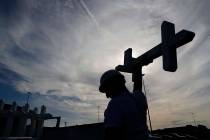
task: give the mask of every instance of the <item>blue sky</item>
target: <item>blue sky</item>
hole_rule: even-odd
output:
[[[159,128],[177,126],[185,124],[192,124],[192,117],[191,112],[193,112],[197,121],[210,127],[210,114],[209,110],[210,104],[210,55],[209,39],[210,31],[209,27],[210,23],[209,10],[210,2],[206,0],[199,1],[195,0],[174,0],[172,1],[164,0],[74,0],[2,0],[0,3],[0,97],[7,102],[11,102],[15,100],[21,105],[26,102],[27,92],[31,92],[30,103],[32,107],[46,105],[49,113],[62,116],[62,126],[66,120],[71,125],[97,122],[97,106],[100,106],[100,120],[103,121],[103,112],[109,100],[104,95],[99,93],[98,88],[100,76],[103,72],[116,66],[123,63],[123,51],[130,47],[132,48],[135,58],[161,42],[160,33],[161,22],[165,20],[175,23],[177,33],[182,29],[194,31],[196,35],[193,41],[177,50],[178,56],[178,70],[174,73],[165,72],[162,68],[162,59],[158,58],[149,66],[142,70],[146,74],[145,79],[152,122],[154,128]],[[130,74],[125,74],[128,88],[132,90],[132,84]]]

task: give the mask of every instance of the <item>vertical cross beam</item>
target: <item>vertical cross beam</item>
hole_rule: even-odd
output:
[[[142,90],[142,68],[138,68],[140,69],[136,71],[132,74],[132,80],[134,83],[133,88],[133,92],[143,91]]]

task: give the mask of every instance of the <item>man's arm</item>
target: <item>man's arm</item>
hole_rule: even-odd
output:
[[[123,116],[122,106],[121,105],[122,103],[118,101],[120,100],[111,100],[109,103],[107,108],[105,112],[105,118],[104,122],[105,128],[105,140],[122,140],[123,136],[121,135],[123,135],[122,130],[123,127],[122,126],[124,121],[123,118],[124,114]]]

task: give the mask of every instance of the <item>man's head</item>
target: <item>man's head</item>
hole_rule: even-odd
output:
[[[119,72],[115,70],[109,70],[105,72],[101,77],[100,82],[99,91],[103,93],[106,93],[107,98],[111,98],[117,95],[119,95],[122,90],[125,89],[125,79],[123,75]]]

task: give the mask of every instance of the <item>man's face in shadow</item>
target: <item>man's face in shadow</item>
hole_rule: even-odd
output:
[[[118,81],[112,80],[114,81],[109,81],[106,85],[105,89],[105,93],[107,98],[112,98],[118,94],[119,92],[118,83],[115,83]]]
[[[107,89],[105,93],[107,98],[112,98],[114,94],[114,90],[112,88],[108,88],[110,89]]]

